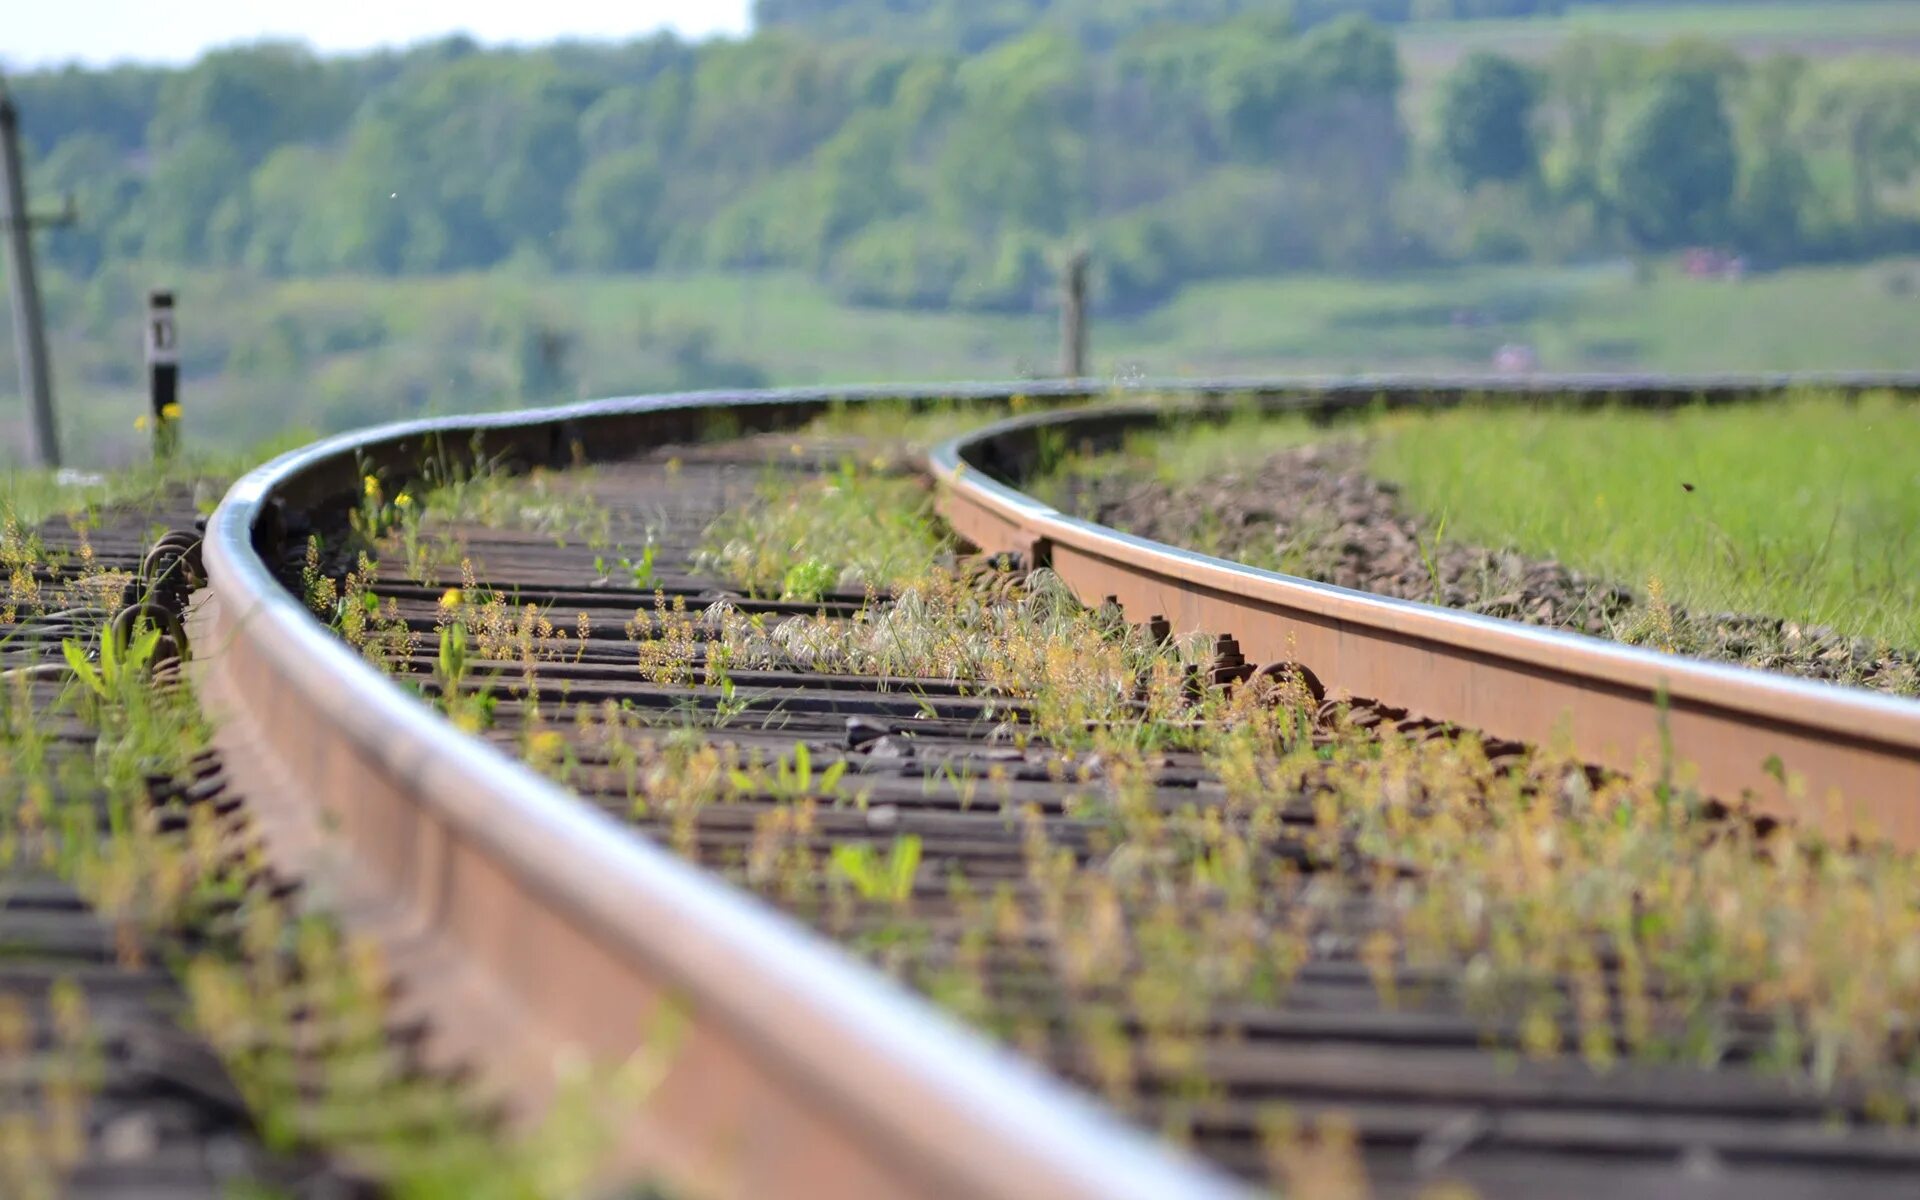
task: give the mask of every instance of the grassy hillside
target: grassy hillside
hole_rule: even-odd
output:
[[[1523,414],[1473,411],[1396,421],[1377,446],[1375,470],[1401,484],[1410,507],[1444,523],[1450,536],[1554,558],[1701,612],[1728,610],[1776,615],[1906,646],[1920,646],[1920,413],[1910,403],[1872,397],[1853,405],[1811,398],[1781,407],[1684,410],[1668,416],[1626,412]]]
[[[1518,19],[1414,22],[1394,27],[1407,84],[1401,99],[1408,113],[1424,113],[1443,77],[1472,52],[1487,51],[1534,63],[1544,63],[1572,37],[1589,35],[1656,44],[1683,38],[1723,43],[1753,61],[1779,54],[1800,55],[1815,61],[1920,56],[1920,5],[1900,0],[1757,0],[1751,3],[1621,6],[1572,5],[1564,14]]]
[[[1573,35],[1599,35],[1657,43],[1684,36],[1724,42],[1754,57],[1786,52],[1819,58],[1920,53],[1920,6],[1903,0],[1785,0],[1753,3],[1648,5],[1627,7],[1575,4],[1561,15],[1499,20],[1411,22],[1394,28],[1405,60],[1415,76],[1447,69],[1473,50],[1487,50],[1520,57],[1543,57]]]
[[[499,272],[434,279],[339,278],[275,283],[236,273],[177,275],[186,363],[186,435],[193,445],[235,449],[299,426],[328,431],[395,417],[681,387],[1007,378],[1048,373],[1054,361],[1054,318],[860,309],[837,303],[801,274],[550,277]],[[1916,368],[1912,331],[1920,326],[1920,259],[1859,266],[1804,268],[1730,282],[1690,280],[1667,268],[1641,283],[1631,267],[1455,269],[1379,280],[1301,275],[1194,286],[1147,316],[1095,322],[1093,360],[1102,374],[1172,376],[1313,372],[1485,370],[1502,344],[1533,346],[1543,369],[1726,371]],[[114,288],[54,289],[56,388],[72,459],[114,463],[144,452],[145,437],[132,426],[144,407],[138,333],[141,292],[130,272]],[[0,449],[16,459],[27,444],[16,390],[0,391]],[[0,381],[16,379],[10,345],[0,343]]]

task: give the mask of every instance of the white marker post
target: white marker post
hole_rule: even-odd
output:
[[[155,454],[156,458],[170,458],[178,446],[179,400],[179,357],[173,291],[161,289],[150,292],[146,328],[146,355],[149,371]]]

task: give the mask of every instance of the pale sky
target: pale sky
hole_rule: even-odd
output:
[[[126,60],[173,63],[189,61],[207,48],[268,37],[300,39],[322,52],[352,51],[405,44],[462,31],[485,43],[538,43],[564,38],[627,39],[667,28],[689,37],[746,32],[751,0],[570,0],[548,4],[535,0],[61,0],[0,0],[0,61],[16,69],[78,60],[92,65]]]

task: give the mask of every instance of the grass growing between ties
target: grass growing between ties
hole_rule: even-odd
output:
[[[1401,968],[1440,966],[1458,973],[1467,1003],[1534,1057],[1576,1053],[1602,1073],[1621,1060],[1762,1064],[1834,1088],[1847,1081],[1879,1116],[1906,1122],[1920,1111],[1900,1015],[1920,1002],[1920,960],[1903,950],[1920,930],[1920,867],[1912,856],[1872,847],[1849,853],[1805,829],[1760,827],[1710,808],[1667,765],[1651,761],[1639,776],[1596,780],[1553,750],[1491,756],[1475,738],[1396,733],[1360,712],[1317,707],[1284,679],[1195,694],[1191,682],[1210,649],[1195,642],[1156,644],[1139,631],[1078,608],[1043,575],[1027,587],[982,586],[932,570],[864,620],[839,627],[797,618],[733,652],[735,663],[776,656],[808,666],[958,680],[1030,706],[1017,737],[1098,756],[1081,810],[1104,825],[1090,859],[1030,845],[1029,880],[1048,900],[1066,959],[1095,965],[1076,1003],[1110,990],[1142,1004],[1156,980],[1201,994],[1182,1003],[1272,1002],[1310,953],[1310,930],[1362,896],[1376,905],[1372,930],[1343,930],[1350,951],[1377,969],[1382,1003],[1395,1004]],[[1156,753],[1198,750],[1224,790],[1221,803],[1169,812],[1149,802]],[[1289,815],[1310,811],[1305,861],[1281,854]],[[1116,927],[1099,914],[1116,903],[1131,917]],[[742,623],[718,613],[721,640]]]
[[[742,585],[753,595],[812,601],[835,589],[868,587],[887,588],[922,573],[941,547],[931,521],[931,502],[919,482],[866,470],[849,460],[834,474],[793,488],[774,476],[759,488],[760,503],[730,511],[705,532],[698,564]]]
[[[577,468],[562,475],[539,467],[523,475],[508,474],[484,458],[476,468],[462,469],[442,465],[425,480],[415,508],[392,513],[386,520],[369,519],[369,529],[410,533],[406,526],[434,515],[447,522],[466,522],[490,528],[515,528],[563,539],[576,538],[596,547],[607,545],[611,514],[590,495],[591,469]]]
[[[1005,404],[954,400],[917,404],[903,401],[881,400],[835,404],[800,430],[799,440],[850,441],[861,445],[867,465],[874,468],[917,468],[926,451],[937,444],[981,426],[1047,404],[1017,393]]]
[[[1246,687],[1196,703],[1189,682],[1205,647],[1157,646],[1076,607],[1042,580],[1023,591],[984,594],[933,574],[906,588],[891,605],[836,633],[825,622],[796,619],[734,652],[734,661],[786,659],[803,665],[961,680],[1032,705],[1027,734],[1065,749],[1097,750],[1102,766],[1087,782],[1084,812],[1104,822],[1103,852],[1084,862],[1041,845],[1029,863],[1069,960],[1100,965],[1077,1000],[1181,981],[1193,1005],[1274,1002],[1310,956],[1314,932],[1349,900],[1369,894],[1377,905],[1374,929],[1333,931],[1377,971],[1383,1004],[1396,1004],[1402,968],[1442,967],[1457,972],[1468,1004],[1535,1057],[1575,1053],[1602,1073],[1621,1060],[1760,1063],[1834,1087],[1844,1080],[1863,1086],[1876,1113],[1903,1121],[1917,1111],[1899,1014],[1920,1001],[1920,963],[1901,948],[1920,926],[1920,874],[1913,857],[1884,850],[1842,851],[1808,830],[1762,828],[1714,813],[1655,763],[1639,777],[1593,781],[1565,757],[1546,752],[1492,759],[1471,736],[1422,740],[1318,710],[1288,686]],[[1174,746],[1199,750],[1224,789],[1222,804],[1168,813],[1144,802],[1153,752]],[[1280,853],[1289,817],[1307,802],[1306,862]],[[1099,914],[1118,903],[1133,919],[1116,925]],[[1334,870],[1350,854],[1371,865],[1353,873]],[[922,966],[941,978],[965,957]],[[1178,737],[1141,737],[1153,725]]]
[[[1853,401],[1810,395],[1779,404],[1684,408],[1670,413],[1465,411],[1429,417],[1398,416],[1385,425],[1373,461],[1380,475],[1401,484],[1410,506],[1437,519],[1443,513],[1455,536],[1557,558],[1629,584],[1658,579],[1671,603],[1704,611],[1734,610],[1835,627],[1846,634],[1920,648],[1920,408],[1888,396]]]
[[[727,512],[705,530],[695,564],[742,585],[754,596],[812,601],[834,590],[885,589],[921,578],[948,548],[933,516],[931,498],[918,474],[926,452],[935,445],[981,425],[1054,402],[1016,394],[1003,404],[958,401],[918,404],[890,400],[836,404],[795,433],[791,449],[797,457],[811,445],[844,451],[837,469],[824,476],[797,481],[785,472],[768,471],[752,503]]]
[[[786,615],[663,593],[615,634],[569,637],[563,612],[528,626],[478,578],[440,605],[442,641],[440,703],[459,720],[454,694],[484,691],[445,648],[468,645],[518,679],[493,716],[493,738],[683,854],[807,922],[953,1013],[1094,1091],[1141,1124],[1197,1145],[1234,1120],[1251,1160],[1234,1164],[1293,1195],[1364,1195],[1366,1121],[1329,1102],[1238,1104],[1220,1069],[1256,1016],[1354,1022],[1349,1036],[1365,1041],[1383,1020],[1464,1021],[1505,1070],[1568,1060],[1586,1068],[1561,1086],[1605,1097],[1614,1080],[1638,1068],[1768,1074],[1819,1100],[1836,1124],[1920,1125],[1920,1053],[1904,1023],[1920,998],[1920,859],[1873,844],[1832,845],[1814,829],[1757,822],[1704,801],[1682,765],[1654,756],[1631,777],[1591,773],[1559,748],[1499,745],[1369,706],[1322,701],[1292,672],[1220,672],[1212,638],[1170,636],[1079,605],[1054,576],[959,557],[913,483],[858,459],[818,477],[781,469],[707,533],[705,568],[796,604]],[[780,691],[746,676],[795,669],[869,678],[903,717],[862,723],[784,710]],[[564,667],[586,654],[598,671],[622,662],[670,708],[568,700]],[[1237,417],[1171,475],[1252,441],[1252,417]],[[811,611],[821,592],[788,584],[798,568],[849,591]],[[1333,976],[1360,981],[1331,1015],[1324,990]],[[879,540],[837,540],[850,517]]]
[[[409,1040],[395,1037],[386,1010],[390,979],[376,951],[258,887],[259,867],[234,816],[191,796],[207,774],[210,733],[185,679],[155,660],[159,634],[144,624],[118,636],[106,625],[107,597],[118,597],[127,578],[87,553],[83,520],[80,553],[57,554],[11,519],[6,526],[11,563],[36,580],[37,590],[15,597],[5,670],[0,672],[0,870],[50,871],[72,885],[113,931],[121,964],[163,963],[186,985],[186,1022],[219,1051],[267,1150],[312,1169],[315,1151],[393,1195],[428,1200],[475,1196],[525,1200],[577,1196],[592,1183],[613,1126],[643,1100],[661,1066],[651,1053],[611,1071],[576,1071],[561,1082],[562,1102],[550,1122],[510,1140],[484,1118],[462,1087],[418,1070]],[[100,1036],[77,987],[56,983],[50,1030],[35,1031],[26,1010],[0,1003],[0,1059],[14,1060],[50,1042],[58,1053],[35,1108],[0,1115],[0,1191],[25,1197],[58,1195],[67,1172],[87,1153],[86,1111],[99,1081]],[[248,1195],[278,1195],[269,1181]]]

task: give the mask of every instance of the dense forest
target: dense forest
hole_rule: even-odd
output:
[[[1476,53],[1414,101],[1388,19],[1552,8],[1546,0],[1303,0],[1289,17],[1247,0],[760,0],[754,37],[693,44],[662,36],[617,46],[566,44],[531,50],[485,50],[459,37],[391,53],[320,59],[293,45],[221,49],[184,68],[50,69],[14,76],[36,193],[77,197],[80,225],[45,236],[45,255],[82,281],[118,260],[240,267],[270,276],[340,273],[437,274],[509,265],[530,269],[799,268],[848,301],[883,306],[1021,311],[1043,304],[1058,255],[1075,244],[1093,249],[1103,307],[1138,311],[1194,280],[1300,269],[1365,270],[1456,262],[1572,259],[1710,245],[1764,264],[1849,258],[1920,247],[1920,67],[1908,62],[1746,61],[1721,46],[1573,39],[1540,64]]]

